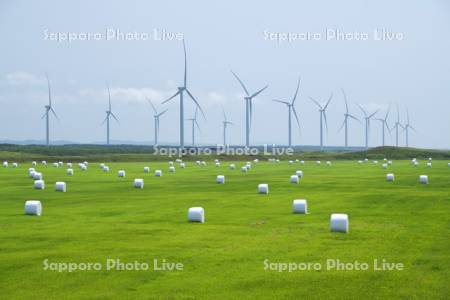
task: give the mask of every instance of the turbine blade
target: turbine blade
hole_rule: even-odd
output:
[[[157,114],[157,112],[156,108],[150,99],[146,97],[147,100],[152,107],[154,111],[155,114]]]
[[[333,96],[333,94],[332,92],[324,108],[325,111],[331,101]]]
[[[409,115],[409,111],[407,107],[406,111],[407,113],[407,124],[411,123],[410,122]]]
[[[366,112],[360,104],[357,104],[360,109],[363,113],[365,117],[367,117],[367,113]]]
[[[308,98],[315,103],[321,110],[322,108],[323,107],[319,104],[320,103],[311,97]]]
[[[58,121],[59,121],[59,118],[56,113],[52,107],[50,107],[50,109],[53,114]]]
[[[187,83],[187,59],[185,43],[184,39],[183,37],[183,41],[184,57],[184,87],[186,87]]]
[[[41,118],[42,120],[45,116],[46,118],[47,113],[48,114],[47,110]]]
[[[186,91],[187,93],[190,97],[195,103],[202,114],[202,115],[205,120],[206,118],[205,114],[198,102],[193,96],[187,88]]]
[[[171,100],[180,94],[180,90],[178,90],[175,94],[161,103],[162,104],[164,104]]]
[[[167,109],[156,115],[156,117],[160,118],[159,117],[168,111],[168,109]]]
[[[342,124],[338,130],[337,132],[340,132],[344,126],[346,121],[346,118],[345,118]]]
[[[244,84],[236,74],[231,70],[230,71],[238,81],[244,90],[247,96],[249,96],[249,92],[248,91]]]
[[[417,132],[417,131],[414,127],[410,126],[408,127],[411,128],[416,134]]]
[[[49,78],[47,73],[45,73],[46,75],[46,77],[48,85],[48,90],[49,100],[49,104],[50,108],[52,106],[51,95],[51,88]]]
[[[108,117],[108,114],[101,124],[101,126],[107,121]]]
[[[298,116],[296,110],[294,106],[292,106],[292,108],[294,115],[295,118],[298,126],[300,130],[300,124]]]
[[[389,104],[386,115],[385,116],[384,120],[387,121],[390,111],[391,107],[391,104]]]
[[[328,127],[326,113],[324,109],[323,114],[325,122],[326,131],[328,134]]]
[[[193,120],[196,126],[199,131],[200,133],[201,131],[200,126],[199,125],[197,121],[198,120]]]
[[[282,103],[288,105],[290,105],[290,103],[286,101],[283,101],[274,99],[271,101]]]
[[[222,106],[222,110],[225,123],[227,120],[226,114],[224,108],[222,104],[221,108]]]
[[[248,99],[250,100],[246,100],[249,101],[249,120],[250,118],[249,123],[250,123],[249,126],[251,131],[252,123],[252,99]]]
[[[301,78],[299,77],[297,85],[296,91],[295,93],[292,101],[291,104],[294,104],[295,100],[296,100],[299,89],[300,82]]]
[[[368,116],[370,117],[368,117],[369,119],[372,118],[377,112],[378,114],[379,109],[378,108],[375,112]]]
[[[106,82],[107,90],[108,90],[108,94],[109,98],[108,97],[109,101],[109,111],[111,111],[111,97],[110,90],[108,82]]]
[[[349,117],[359,122],[360,123],[362,122],[357,118],[354,116],[350,114],[347,114]]]
[[[120,124],[119,120],[117,118],[114,114],[114,113],[111,112],[110,114],[117,122],[118,123]]]
[[[255,97],[269,87],[268,86],[267,84],[266,86],[261,89],[250,96],[250,98],[254,98]]]
[[[344,89],[341,89],[342,92],[344,97],[346,109],[346,113],[348,114],[348,112],[349,112],[347,99]]]

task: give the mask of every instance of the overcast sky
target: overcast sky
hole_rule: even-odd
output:
[[[188,60],[188,87],[206,112],[206,120],[199,120],[201,131],[198,137],[200,143],[218,143],[222,141],[222,104],[234,126],[229,127],[229,142],[242,145],[245,140],[243,91],[229,71],[234,70],[252,92],[268,84],[269,88],[254,100],[252,143],[287,144],[287,108],[271,100],[275,98],[289,100],[293,95],[298,77],[301,76],[300,92],[296,104],[300,117],[301,132],[294,126],[294,144],[319,144],[319,113],[309,97],[325,102],[332,92],[333,98],[328,110],[328,136],[324,142],[328,145],[344,145],[343,131],[337,132],[342,122],[345,108],[341,88],[346,90],[351,113],[361,119],[358,102],[370,112],[380,109],[379,117],[383,117],[390,103],[393,109],[388,121],[391,127],[396,119],[395,103],[400,107],[400,123],[406,123],[406,107],[410,113],[410,123],[418,132],[410,134],[410,146],[441,148],[450,148],[450,2],[443,0],[419,1],[336,1],[217,1],[85,1],[4,1],[0,2],[0,95],[1,113],[0,140],[45,139],[45,125],[42,117],[48,97],[45,76],[48,71],[52,86],[54,108],[60,118],[59,123],[52,119],[51,139],[79,142],[104,142],[106,127],[101,125],[107,106],[106,79],[111,86],[113,109],[121,124],[112,123],[111,139],[147,142],[153,141],[153,112],[144,97],[148,97],[158,103],[175,92],[183,78],[183,51],[179,36],[183,35],[186,41]],[[170,109],[160,120],[160,141],[175,143],[179,140],[179,103],[175,100],[162,107]],[[364,145],[364,128],[358,122],[350,122],[350,145]],[[378,121],[372,121],[370,146],[381,144],[381,128]],[[124,40],[119,36],[105,36],[108,29],[125,33],[140,33],[140,39]],[[70,33],[79,40],[53,40],[57,33]],[[291,33],[297,40],[273,40],[277,33]],[[186,101],[186,119],[192,116],[194,108],[192,101]],[[99,34],[88,40],[81,40],[86,33]],[[190,143],[191,133],[186,122],[186,141]],[[160,40],[164,31],[175,40]],[[375,29],[389,34],[374,36]],[[331,35],[338,32],[348,34],[337,38]],[[386,139],[391,145],[394,141],[394,134]]]

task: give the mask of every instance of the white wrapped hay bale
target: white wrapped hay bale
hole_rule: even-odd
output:
[[[316,164],[319,165],[321,164],[321,161],[316,161]]]
[[[331,161],[327,161],[326,164],[327,166],[331,166],[332,162],[331,164]]]
[[[42,206],[40,201],[36,200],[27,200],[25,203],[24,210],[26,215],[32,215],[41,216],[42,212]]]
[[[388,165],[387,163],[383,163],[382,166],[383,169],[387,169]]]
[[[44,190],[45,188],[45,184],[44,180],[38,180],[34,181],[34,189],[40,190]]]
[[[303,173],[302,170],[298,170],[297,169],[296,174],[299,178],[302,178],[303,177]]]
[[[253,161],[254,163],[258,163],[259,161],[259,159],[254,159]]]
[[[32,161],[32,165],[33,167],[37,166],[37,162],[36,161]]]
[[[109,172],[109,167],[108,166],[104,166],[103,171],[105,172]]]
[[[362,164],[364,162],[362,160],[358,160],[358,164]]]
[[[150,168],[147,166],[145,166],[144,169],[144,173],[149,173],[150,172]]]
[[[294,161],[290,160],[289,159],[288,164],[293,164],[293,162]]]
[[[215,165],[215,167],[220,167],[220,162],[216,162]]]
[[[82,163],[87,166],[89,165],[89,162],[85,161]]]
[[[18,163],[14,162],[13,162],[12,166],[13,168],[17,168],[18,167]]]
[[[59,168],[59,164],[60,163],[56,162],[54,164],[53,162],[53,167],[58,168]]]
[[[162,170],[155,170],[155,173],[154,173],[156,177],[161,177],[162,175]]]
[[[389,182],[393,182],[395,179],[395,177],[393,173],[388,173],[386,176],[386,180]]]
[[[341,232],[348,233],[349,229],[349,219],[347,214],[332,214],[330,218],[330,228],[332,232]]]
[[[375,160],[374,159],[373,164],[378,164],[378,162],[379,161]]]
[[[299,176],[295,175],[291,175],[290,178],[290,183],[298,184],[299,182]]]
[[[268,184],[262,183],[263,184],[259,184],[258,187],[258,193],[264,194],[268,194],[269,192],[269,188]]]
[[[9,163],[6,161],[3,162],[3,167],[6,168],[9,166]]]
[[[169,167],[174,166],[174,162],[173,161],[169,161],[169,163],[168,161]]]
[[[388,165],[392,165],[392,161],[390,159],[388,162]]]
[[[278,163],[281,161],[278,159],[276,159],[275,162]]]
[[[387,160],[386,156],[383,160],[383,161],[387,161]]]
[[[44,159],[42,162],[41,160],[41,164],[45,166],[47,165],[47,163]]]
[[[201,166],[206,166],[207,165],[205,161],[201,161]]]
[[[180,163],[180,168],[184,169],[186,166],[184,162]]]
[[[67,168],[72,168],[73,166],[73,164],[69,162],[68,164],[67,162]]]
[[[88,167],[86,166],[88,165],[82,164],[80,168],[81,168],[82,171],[86,171]]]
[[[197,222],[204,223],[205,221],[205,213],[203,208],[201,207],[190,207],[188,211],[188,218],[189,222]]]
[[[448,167],[450,167],[450,161],[448,164]]]
[[[144,187],[144,180],[139,178],[135,179],[134,180],[134,187],[139,189],[143,189]]]
[[[236,167],[235,164],[230,164],[229,167],[230,170],[235,170]]]
[[[201,161],[197,160],[196,162],[197,163],[195,164],[200,166],[201,165]]]
[[[307,214],[307,200],[303,199],[295,199],[297,200],[293,200],[293,206],[292,204],[293,213],[302,214]]]
[[[429,168],[433,167],[432,166],[432,163],[431,162],[427,162],[426,166]]]
[[[59,167],[61,167],[65,164],[61,161],[58,162]]]
[[[35,168],[29,168],[28,171],[29,177],[33,178],[34,176],[35,171],[36,173]]]
[[[217,175],[216,179],[216,183],[220,184],[224,184],[225,182],[225,176],[223,175]]]
[[[43,178],[43,174],[39,172],[34,172],[33,177],[34,180],[42,180]]]
[[[178,159],[175,160],[176,163],[181,163],[182,161],[182,160],[178,158]]]
[[[170,166],[169,168],[169,172],[171,173],[175,173],[175,167],[174,166]]]
[[[67,188],[66,183],[64,182],[56,182],[55,185],[55,191],[60,192],[66,192]]]
[[[428,160],[431,161],[432,161],[432,157],[429,157]]]
[[[214,159],[214,163],[218,163],[220,161],[218,159]]]
[[[364,162],[368,162],[368,158],[366,158],[365,157]]]
[[[419,163],[418,161],[414,161],[413,166],[416,167],[420,164]]]
[[[306,163],[304,162],[306,161],[302,160],[301,159],[300,164],[304,165]]]
[[[99,166],[99,168],[103,170],[105,166],[105,164],[104,163],[100,163]]]
[[[241,172],[245,172],[244,173],[248,171],[247,167],[246,166],[242,166],[241,168]]]
[[[126,174],[125,170],[119,170],[118,173],[118,177],[125,177],[126,175]]]
[[[66,172],[68,176],[72,176],[74,174],[74,170],[72,168],[68,168],[66,171]]]
[[[419,182],[422,184],[427,184],[429,183],[428,178],[428,176],[426,175],[420,175],[419,178]]]
[[[244,166],[247,168],[245,169],[250,170],[252,168],[251,165],[248,164]]]

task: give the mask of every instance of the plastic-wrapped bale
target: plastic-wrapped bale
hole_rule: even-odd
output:
[[[349,219],[347,214],[332,214],[330,218],[330,228],[332,232],[341,232],[348,233],[349,229]]]
[[[448,164],[448,167],[450,167],[450,161]]]
[[[258,187],[258,193],[263,194],[268,194],[269,192],[269,188],[268,184],[262,183],[264,184],[259,184]]]
[[[235,170],[236,167],[235,164],[230,164],[229,167],[230,170]]]
[[[316,161],[316,164],[319,165],[321,164],[321,161]]]
[[[169,172],[171,173],[175,173],[175,167],[174,166],[170,166],[169,168]]]
[[[9,165],[10,164],[6,161],[3,162],[3,167],[7,168]]]
[[[303,176],[303,172],[301,170],[297,170],[296,173],[296,175],[300,178],[304,177]]]
[[[32,161],[32,166],[35,166],[33,167],[37,166],[37,162],[36,161]]]
[[[82,163],[87,166],[89,165],[89,162],[85,161]]]
[[[42,180],[43,178],[43,174],[39,172],[34,172],[33,177],[34,180]]]
[[[109,167],[108,166],[104,166],[103,171],[105,172],[109,172]]]
[[[331,161],[327,161],[326,164],[327,166],[331,166],[332,162],[331,164]]]
[[[18,166],[18,165],[15,161],[12,165],[13,168],[17,168]]]
[[[143,189],[144,187],[144,180],[142,179],[137,178],[139,179],[134,179],[134,187],[139,189]]]
[[[45,189],[45,184],[44,180],[37,180],[35,181],[34,182],[34,189],[43,190]]]
[[[383,163],[382,166],[383,169],[387,169],[388,165],[387,163]]]
[[[276,159],[275,162],[278,163],[281,161],[278,159]]]
[[[253,161],[254,163],[258,163],[260,161],[258,159],[254,159]]]
[[[386,180],[389,182],[393,182],[395,179],[395,177],[393,173],[388,173],[386,176]]]
[[[225,182],[225,176],[223,175],[217,175],[216,179],[216,183],[220,184],[224,184]]]
[[[378,162],[379,161],[375,160],[374,159],[373,164],[378,164]]]
[[[428,160],[431,161],[432,161],[432,157],[429,157]]]
[[[295,162],[298,163],[300,161],[297,159],[295,159]]]
[[[47,165],[47,163],[44,159],[42,162],[41,160],[41,164],[45,166]]]
[[[364,161],[360,160],[359,159],[358,164],[362,164],[363,162]]]
[[[86,166],[88,165],[82,164],[81,169],[82,171],[86,171],[88,167]]]
[[[180,163],[183,161],[180,159],[176,159],[175,162]]]
[[[205,221],[205,213],[203,208],[201,207],[190,207],[188,211],[188,221],[191,222],[197,222],[204,223]]]
[[[214,159],[214,163],[218,163],[220,161],[218,159]]]
[[[197,160],[196,163],[197,165],[201,165],[201,161]]]
[[[428,178],[428,176],[426,175],[420,175],[419,178],[419,182],[422,184],[427,184],[429,183]]]
[[[59,167],[61,167],[65,164],[61,161],[58,162]]]
[[[387,158],[384,158],[383,161],[387,161]]]
[[[67,190],[67,186],[65,182],[56,182],[55,185],[55,191],[60,192],[66,192]]]
[[[174,162],[173,161],[169,161],[169,163],[168,161],[169,167],[174,166]]]
[[[295,175],[291,175],[290,179],[290,183],[294,183],[297,184],[299,183],[299,176]]]
[[[72,168],[73,166],[73,164],[69,162],[68,164],[67,162],[67,168]]]
[[[74,174],[74,170],[72,168],[68,168],[66,172],[68,176],[72,176]]]
[[[417,167],[419,164],[418,160],[417,162],[416,160],[413,164],[414,167]]]
[[[149,173],[150,172],[150,168],[147,166],[145,166],[144,169],[144,173]]]
[[[125,170],[119,170],[118,173],[118,177],[125,177],[126,173]]]
[[[301,163],[300,164],[304,165],[305,163],[305,161],[303,160],[299,162]]]
[[[220,167],[220,162],[216,162],[215,165],[216,167]]]
[[[32,215],[41,216],[42,212],[42,205],[40,201],[36,200],[29,200],[25,202],[24,210],[26,215]]]
[[[201,166],[206,166],[206,162],[205,161],[201,161]]]
[[[364,162],[368,162],[368,158],[366,158],[365,157]]]
[[[426,166],[429,168],[433,167],[432,166],[432,163],[431,162],[427,162]]]
[[[186,166],[184,162],[180,163],[180,168],[184,169]]]
[[[247,172],[248,170],[246,166],[242,166],[241,168],[241,172]]]
[[[53,167],[58,168],[59,168],[59,164],[60,163],[56,162],[54,164],[53,162]]]
[[[390,160],[386,163],[388,163],[388,165],[392,165],[392,161]]]
[[[100,169],[102,169],[106,166],[105,165],[104,163],[100,163],[99,165]]]
[[[303,199],[295,199],[297,200],[293,200],[293,206],[292,204],[293,213],[302,214],[307,214],[307,200]]]
[[[293,162],[294,161],[290,160],[289,159],[288,164],[293,164]]]
[[[161,177],[162,175],[162,171],[160,170],[155,170],[155,176],[157,177]]]
[[[247,164],[245,166],[247,170],[250,170],[252,168],[251,165]]]
[[[35,177],[34,176],[35,171],[36,173],[35,168],[29,168],[28,171],[29,177],[31,178]]]

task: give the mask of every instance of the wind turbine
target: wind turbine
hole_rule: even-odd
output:
[[[108,96],[109,104],[108,109],[106,112],[106,116],[105,120],[102,122],[102,126],[106,121],[107,127],[107,145],[111,144],[110,143],[110,119],[111,115],[119,124],[119,122],[117,118],[112,111],[111,106],[111,97],[110,90],[108,82],[106,82],[108,92]]]
[[[147,97],[147,100],[150,104],[152,107],[155,114],[154,115],[154,145],[158,145],[159,126],[159,117],[165,113],[168,109],[165,110],[160,113],[158,113],[156,108],[152,102]]]
[[[390,130],[387,121],[390,112],[390,108],[391,106],[389,105],[388,109],[384,118],[377,118],[374,120],[380,121],[382,129],[382,146],[385,146],[385,128],[387,128],[390,135]]]
[[[354,116],[349,113],[349,111],[347,99],[346,95],[343,89],[342,88],[342,92],[344,97],[346,109],[346,111],[344,115],[344,120],[341,126],[338,131],[339,132],[344,126],[345,130],[345,148],[348,148],[348,118],[351,118],[359,122],[360,122],[360,120]]]
[[[261,89],[254,93],[250,95],[245,85],[244,84],[236,74],[232,71],[231,72],[238,81],[242,87],[246,95],[244,99],[246,103],[246,147],[249,148],[250,144],[250,133],[252,117],[252,101],[254,97],[255,97],[263,91],[269,86],[267,85]]]
[[[407,122],[403,128],[404,132],[405,130],[406,136],[406,147],[409,147],[409,129],[411,129],[415,132],[416,132],[415,128],[410,125],[409,112],[408,108],[407,110]]]
[[[397,120],[394,125],[393,130],[395,127],[396,139],[396,147],[400,146],[399,145],[399,127],[403,127],[400,122],[400,115],[399,111],[398,104],[396,104],[397,116]]]
[[[200,132],[200,127],[197,121],[198,106],[195,110],[194,117],[186,120],[192,122],[192,146],[195,146],[195,127],[197,127]]]
[[[311,97],[309,97],[311,101],[312,101],[319,107],[320,121],[320,148],[322,152],[323,150],[323,121],[325,121],[326,130],[328,131],[328,128],[326,114],[326,110],[333,96],[333,94],[332,92],[328,100],[324,106],[323,106],[317,101]]]
[[[223,144],[225,147],[227,146],[226,141],[226,130],[228,125],[232,125],[234,124],[230,121],[228,121],[224,108],[222,106],[222,108],[224,119],[222,122],[223,124]]]
[[[369,141],[370,122],[370,119],[380,110],[378,109],[373,113],[369,115],[367,113],[360,104],[358,104],[359,108],[360,108],[364,115],[365,123],[365,148],[368,149]]]
[[[281,103],[286,105],[288,109],[288,146],[291,147],[292,145],[292,134],[291,121],[291,117],[292,113],[293,113],[297,123],[297,124],[300,129],[300,124],[297,113],[294,106],[295,101],[298,93],[300,81],[299,77],[296,90],[291,102],[283,101],[274,99],[273,101]]]
[[[172,96],[166,100],[161,103],[164,104],[168,102],[174,98],[179,95],[180,97],[180,148],[184,148],[184,97],[184,92],[188,93],[187,94],[192,100],[196,105],[196,106],[201,112],[205,119],[205,115],[198,102],[191,93],[187,87],[187,66],[186,49],[184,40],[183,38],[184,60],[184,77],[183,86],[179,87],[178,86],[178,91]]]
[[[47,72],[46,75],[48,86],[48,93],[49,101],[48,105],[45,105],[45,112],[42,118],[46,117],[46,145],[48,146],[50,145],[49,130],[50,130],[49,127],[49,112],[51,111],[55,117],[55,118],[59,120],[59,119],[54,110],[52,106],[51,91],[50,81],[49,80]]]

